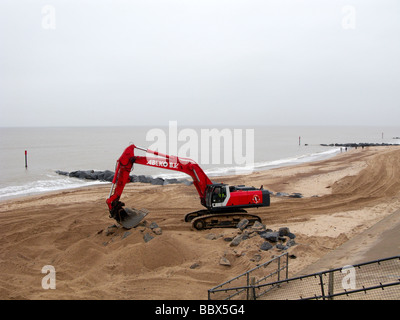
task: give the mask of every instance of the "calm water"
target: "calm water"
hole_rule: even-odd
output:
[[[153,127],[76,127],[72,128],[0,128],[0,200],[14,197],[99,183],[83,181],[73,178],[61,176],[55,173],[56,170],[70,171],[81,170],[114,170],[116,161],[126,147],[132,143],[144,147],[151,147],[155,142],[161,143],[160,136],[155,140],[146,142],[146,134],[155,131]],[[400,143],[395,137],[400,136],[400,127],[289,127],[276,126],[270,127],[216,128],[220,134],[224,128],[235,142],[234,129],[238,129],[244,143],[248,135],[246,129],[254,129],[254,170],[263,170],[275,167],[326,158],[339,152],[339,148],[321,147],[321,143],[375,142]],[[190,128],[193,135],[185,141],[177,141],[174,133],[169,127],[157,127],[165,134],[167,142],[171,139],[177,142],[176,150],[184,153],[184,147],[198,145],[198,148],[189,149],[186,154],[196,160],[210,176],[237,173],[249,172],[245,165],[235,160],[234,153],[230,153],[232,160],[224,156],[224,152],[230,144],[221,138],[221,148],[210,142],[207,148],[200,132],[213,128],[201,127],[188,128],[178,125],[177,134],[184,135]],[[136,165],[133,174],[146,174],[159,177],[185,177],[168,170]],[[28,168],[25,169],[24,150],[28,150]],[[239,155],[246,155],[246,146],[243,142]],[[217,163],[213,163],[213,157],[218,152],[221,160]],[[168,149],[170,145],[166,144],[166,152],[170,153]]]

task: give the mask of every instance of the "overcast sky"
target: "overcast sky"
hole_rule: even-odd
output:
[[[177,120],[179,125],[349,125],[398,125],[400,117],[400,1],[396,0],[322,0],[309,1],[289,0],[125,0],[62,0],[30,1],[0,0],[0,126],[168,125],[169,120]]]

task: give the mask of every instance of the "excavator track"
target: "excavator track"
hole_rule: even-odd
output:
[[[186,214],[184,220],[186,222],[190,222],[194,219],[198,217],[203,216],[210,214],[210,211],[205,209],[200,210],[196,211]]]
[[[239,222],[243,219],[247,219],[249,222],[249,226],[253,225],[255,221],[261,222],[261,218],[259,216],[251,214],[239,212],[233,213],[221,213],[201,215],[191,220],[192,224],[192,227],[198,230],[208,229],[213,228],[225,228],[236,227]]]

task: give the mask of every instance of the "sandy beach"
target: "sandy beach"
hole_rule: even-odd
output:
[[[115,223],[110,219],[105,201],[111,188],[108,184],[4,201],[0,203],[0,299],[207,299],[207,290],[279,254],[280,250],[261,251],[259,247],[263,240],[259,237],[254,237],[242,242],[237,247],[231,247],[223,238],[236,233],[236,229],[215,229],[199,231],[192,229],[190,224],[183,221],[185,214],[202,208],[195,187],[180,184],[160,186],[138,183],[127,184],[122,198],[127,207],[148,208],[147,224],[128,231],[122,228],[115,228],[114,233],[108,235],[107,228]],[[384,219],[400,208],[400,147],[369,147],[350,150],[326,160],[279,168],[235,177],[212,178],[216,182],[222,182],[234,185],[241,184],[258,187],[262,186],[272,192],[301,193],[304,198],[271,197],[271,206],[247,211],[259,215],[267,228],[274,230],[287,226],[295,236],[296,245],[287,250],[297,258],[289,261],[289,276],[294,276],[346,242]],[[42,268],[47,265],[54,266],[56,273],[56,290],[46,290],[42,288]],[[154,234],[148,226],[153,221],[162,229],[162,234]],[[226,257],[232,265],[226,266],[219,264],[221,257]],[[147,233],[154,238],[145,243],[143,236]],[[260,261],[255,261],[254,255],[262,256]],[[209,234],[216,234],[216,239],[212,240]]]

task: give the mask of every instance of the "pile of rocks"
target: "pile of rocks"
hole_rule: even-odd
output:
[[[142,232],[143,236],[143,240],[146,242],[148,242],[153,239],[156,235],[160,235],[162,234],[162,230],[158,225],[156,222],[151,222],[150,224],[145,220],[141,222],[137,228],[139,228],[140,232]]]
[[[150,223],[145,220],[143,220],[138,226],[134,228],[139,230],[142,233],[144,242],[148,242],[153,239],[157,236],[162,234],[162,230],[155,221]],[[121,240],[127,237],[133,233],[127,230],[121,226],[114,224],[109,226],[104,230],[100,230],[97,234],[104,233],[106,237],[110,237],[109,241],[103,242],[103,245],[107,245],[109,243],[114,241],[116,237],[120,238]]]
[[[230,236],[218,235],[211,233],[206,236],[207,239],[214,240],[220,238],[229,243],[229,247],[236,247],[243,242],[249,239],[256,237],[263,240],[260,245],[260,241],[252,241],[251,243],[252,247],[256,243],[259,252],[275,249],[279,251],[284,251],[296,245],[295,239],[296,235],[291,232],[288,227],[282,227],[277,230],[268,229],[265,225],[257,221],[250,227],[248,219],[243,219],[238,224],[235,232]],[[228,261],[225,256],[220,259],[220,265],[230,266],[229,259]],[[251,261],[259,262],[255,258]],[[257,256],[261,259],[260,255]]]
[[[289,194],[290,193],[281,192],[277,192],[274,194],[271,191],[270,193],[271,195],[275,195],[275,196],[279,197],[283,197],[298,198],[303,198],[303,195],[301,193],[297,193],[297,192]]]
[[[57,170],[56,173],[62,175],[75,178],[87,180],[97,180],[101,181],[112,182],[114,177],[114,172],[107,170],[103,171],[87,170],[81,170],[69,172]],[[186,179],[177,179],[171,178],[173,179],[154,178],[150,176],[144,175],[130,175],[130,182],[134,182],[149,183],[153,185],[159,185],[176,184],[180,183],[188,185],[191,185],[193,182]]]
[[[364,147],[369,147],[374,146],[372,147],[381,146],[399,146],[398,144],[384,143],[332,143],[330,144],[320,144],[321,146],[325,146],[334,147],[332,146],[339,147],[347,147],[351,148]],[[394,137],[393,139],[395,139]]]
[[[81,170],[69,172],[57,170],[58,171],[55,171],[57,174],[66,176],[80,179],[93,180],[105,181],[112,182],[112,181],[114,177],[114,172],[107,170],[103,171],[87,170]]]
[[[274,231],[270,229],[267,229],[265,225],[257,221],[253,225],[248,227],[249,222],[247,219],[243,219],[238,223],[237,228],[240,230],[238,235],[231,240],[230,246],[236,246],[243,241],[255,236],[258,236],[265,240],[260,247],[261,250],[267,251],[275,247],[280,250],[286,250],[290,247],[296,244],[294,240],[296,236],[292,233],[290,231],[288,227],[281,227],[278,231]]]

